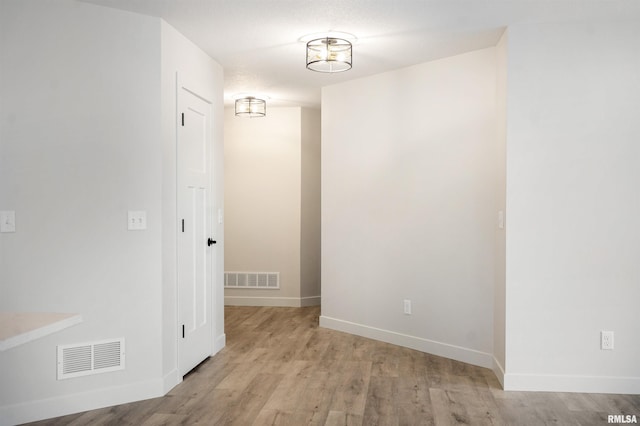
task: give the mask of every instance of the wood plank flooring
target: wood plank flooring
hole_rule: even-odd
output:
[[[640,395],[622,395],[526,392],[503,392],[493,373],[489,370],[408,349],[318,327],[319,308],[226,307],[225,312],[227,347],[218,354],[202,363],[165,397],[76,414],[34,423],[31,425],[140,425],[149,426],[172,425],[323,425],[327,426],[418,425],[606,425],[608,414],[634,414],[640,417]]]

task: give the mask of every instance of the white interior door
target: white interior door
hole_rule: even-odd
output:
[[[178,236],[177,241],[178,299],[178,362],[179,374],[184,375],[213,353],[213,333],[212,251],[216,245],[210,245],[212,209],[211,171],[212,159],[212,111],[210,103],[178,82],[177,183]]]

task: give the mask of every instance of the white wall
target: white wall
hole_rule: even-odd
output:
[[[0,183],[2,209],[16,210],[17,233],[1,235],[1,310],[69,312],[82,314],[84,320],[81,324],[46,338],[0,353],[0,417],[4,423],[25,421],[25,415],[33,419],[81,406],[91,400],[113,403],[160,393],[161,356],[151,356],[161,350],[161,302],[160,281],[162,156],[157,144],[160,137],[160,69],[160,22],[156,19],[67,1],[51,2],[1,2],[1,130]],[[56,346],[119,337],[126,337],[126,369],[120,372],[56,381]],[[127,210],[147,210],[148,229],[143,232],[127,232]],[[63,403],[61,397],[99,390],[106,391],[100,394],[77,396]],[[118,394],[105,392],[120,387]],[[25,407],[14,405],[27,402],[33,405]]]
[[[319,303],[320,285],[320,259],[319,176],[320,114],[318,110],[276,107],[267,109],[266,117],[250,119],[235,116],[233,107],[225,109],[225,191],[226,223],[225,270],[240,272],[280,272],[280,289],[225,289],[225,300],[228,305],[299,306]]]
[[[640,25],[636,22],[530,25],[517,25],[509,28],[508,83],[507,209],[508,213],[506,280],[506,388],[633,393],[640,393],[640,309],[640,269],[638,245],[640,238],[640,200],[638,196],[640,145],[637,138],[640,132]],[[612,329],[615,333],[615,351],[599,350],[599,332]]]
[[[76,2],[62,0],[54,2],[30,1],[1,1],[0,11],[0,210],[16,210],[17,233],[0,235],[0,310],[69,312],[82,314],[84,321],[72,328],[0,353],[0,424],[12,424],[161,395],[176,382],[176,377],[164,377],[175,368],[175,323],[170,320],[175,313],[175,283],[170,276],[172,268],[162,261],[171,258],[173,229],[165,224],[175,191],[165,186],[171,179],[174,160],[163,125],[162,106],[170,102],[161,89],[173,60],[186,57],[188,53],[171,53],[173,49],[186,47],[159,19]],[[126,369],[117,372],[56,381],[56,346],[117,337],[126,338]],[[126,230],[127,210],[147,210],[147,231],[130,232]],[[218,66],[207,68],[218,95],[221,99],[221,72]],[[161,33],[175,41],[177,47],[161,47]],[[222,333],[221,319],[216,326],[218,335]],[[161,65],[163,55],[173,58]]]
[[[321,325],[392,342],[484,366],[492,366],[493,298],[496,233],[497,178],[496,105],[496,53],[494,47],[327,87],[322,92],[322,305]],[[403,315],[403,299],[412,299],[413,315]]]
[[[226,213],[225,232],[227,239],[225,249],[225,270],[247,272],[280,272],[280,290],[238,289],[225,289],[227,303],[252,303],[247,298],[253,298],[258,303],[270,303],[269,298],[274,298],[273,303],[282,304],[288,301],[299,301],[300,291],[301,149],[301,108],[268,108],[266,117],[251,119],[234,116],[234,108],[226,108],[224,137],[225,143],[225,199]]]

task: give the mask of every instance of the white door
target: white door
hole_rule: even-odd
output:
[[[178,366],[180,375],[184,375],[213,353],[213,333],[212,250],[216,248],[211,240],[212,196],[211,186],[212,144],[212,112],[210,103],[178,82],[177,181],[177,202],[178,226],[177,249],[178,305]]]

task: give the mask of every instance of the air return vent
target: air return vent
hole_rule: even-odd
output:
[[[125,369],[125,351],[124,338],[108,340],[69,345],[61,345],[57,347],[57,376],[58,380],[113,371]]]
[[[225,288],[243,288],[266,289],[279,289],[279,272],[225,272]]]

